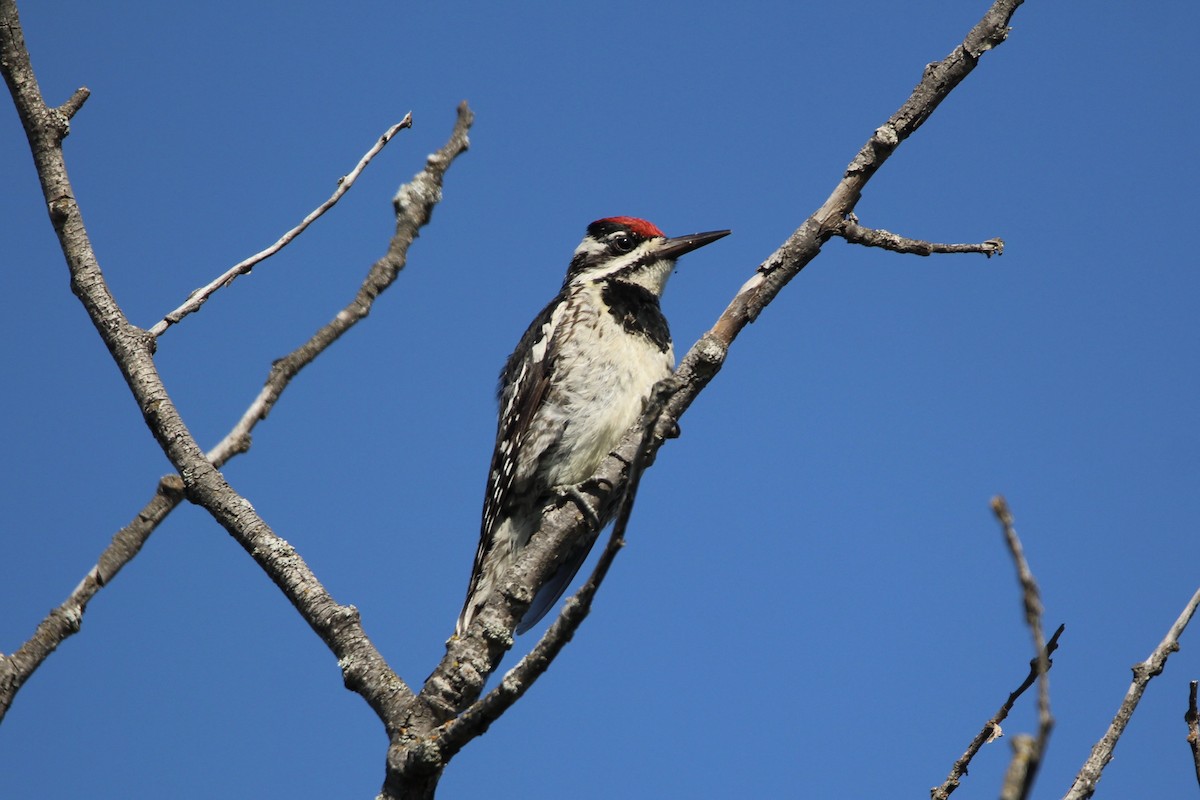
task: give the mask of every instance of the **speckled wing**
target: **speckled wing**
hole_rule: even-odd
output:
[[[481,535],[468,594],[469,605],[480,581],[486,557],[497,544],[496,532],[515,489],[535,476],[520,474],[522,447],[547,391],[556,353],[551,345],[556,320],[552,319],[554,308],[560,303],[557,297],[543,309],[527,330],[500,374],[499,419],[496,442],[490,467],[481,526]]]

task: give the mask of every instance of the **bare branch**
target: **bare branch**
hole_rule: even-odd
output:
[[[1188,728],[1187,740],[1191,749],[1198,782],[1200,785],[1200,715],[1197,708],[1197,701],[1198,681],[1190,681],[1188,708],[1184,718]]]
[[[184,484],[176,474],[161,478],[155,495],[130,523],[117,532],[98,560],[67,598],[40,623],[33,635],[9,657],[0,656],[0,722],[4,718],[18,692],[26,681],[63,641],[80,630],[83,616],[89,602],[141,549],[155,528],[183,499]]]
[[[338,179],[337,188],[330,197],[310,213],[296,226],[288,231],[269,247],[236,264],[210,283],[192,292],[184,303],[148,330],[156,338],[184,317],[196,311],[218,290],[232,283],[238,276],[249,273],[253,267],[280,251],[308,227],[313,222],[334,206],[351,187],[374,157],[391,141],[400,130],[411,127],[412,119],[410,112],[399,122],[390,127],[374,144],[347,175]]]
[[[1039,728],[1037,736],[1028,747],[1018,747],[1014,744],[1014,762],[1010,769],[1010,775],[1020,775],[1023,782],[1014,796],[1017,800],[1025,800],[1032,788],[1054,723],[1050,710],[1050,704],[1048,676],[1050,665],[1042,624],[1043,607],[1041,602],[1039,589],[1023,552],[1023,548],[1015,530],[1010,509],[1002,495],[992,499],[992,509],[1003,530],[1005,540],[1015,564],[1022,589],[1026,621],[1032,635],[1037,662],[1038,680],[1038,706]]]
[[[837,233],[849,243],[881,248],[900,253],[924,256],[935,254],[982,253],[989,258],[993,255],[1003,255],[1004,243],[1001,238],[993,238],[981,243],[969,244],[952,244],[936,243],[907,238],[885,230],[867,228],[858,224],[857,217],[852,213],[847,216]]]
[[[1104,769],[1111,760],[1118,742],[1134,712],[1150,680],[1162,673],[1169,655],[1179,649],[1178,640],[1200,605],[1200,590],[1196,591],[1163,639],[1146,660],[1133,666],[1133,680],[1110,725],[1103,737],[1096,744],[1063,800],[1081,800],[1092,797]]]
[[[929,65],[908,100],[870,138],[847,168],[831,195],[745,283],[712,328],[684,356],[676,372],[677,381],[656,427],[659,433],[670,430],[723,365],[731,342],[820,251],[852,211],[868,181],[904,139],[913,134],[947,95],[975,68],[981,55],[1006,40],[1009,20],[1022,0],[997,0],[968,36],[940,62]],[[547,512],[521,559],[509,573],[506,586],[486,604],[465,636],[450,639],[446,654],[421,691],[418,702],[406,719],[406,734],[394,741],[388,757],[391,775],[403,772],[416,788],[406,796],[416,796],[436,783],[436,772],[446,763],[435,755],[429,734],[476,701],[487,678],[513,643],[512,633],[521,613],[534,596],[532,588],[549,575],[566,552],[589,535],[587,520],[573,505],[562,505]],[[594,474],[587,491],[602,515],[619,496],[612,487],[622,487],[627,466],[634,459],[643,439],[635,425]],[[663,438],[654,436],[646,454],[646,464],[652,463]],[[394,781],[384,786],[384,796],[393,796],[397,787]]]
[[[475,117],[465,102],[458,107],[455,126],[446,144],[428,158],[426,167],[398,190],[396,198],[405,198],[404,202],[394,202],[397,216],[397,225],[386,254],[372,266],[353,300],[304,344],[286,356],[275,361],[261,391],[236,425],[206,456],[214,465],[220,466],[234,455],[249,449],[251,432],[258,421],[265,419],[292,378],[346,332],[369,314],[376,298],[394,282],[406,264],[407,250],[429,219],[433,205],[440,201],[442,181],[451,163],[469,147],[469,131]]]
[[[238,494],[206,457],[187,428],[167,392],[153,359],[155,337],[129,323],[108,287],[89,240],[65,168],[61,144],[66,126],[61,114],[54,114],[43,102],[24,45],[13,0],[0,0],[0,64],[27,135],[50,216],[71,276],[71,286],[124,377],[154,437],[182,479],[188,499],[206,509],[255,560],[336,656],[347,687],[363,696],[390,732],[401,711],[414,697],[410,689],[394,674],[364,631],[356,608],[337,604],[294,549],[275,534],[244,497]],[[431,177],[411,199],[411,218],[426,221],[440,195],[440,173]],[[402,217],[405,206],[397,199],[397,212]],[[471,113],[461,107],[460,118]],[[428,173],[435,173],[432,157]]]
[[[72,119],[75,115],[82,107],[90,95],[90,90],[86,87],[79,87],[67,101],[56,110],[60,113],[68,120]]]
[[[931,800],[944,800],[959,787],[962,777],[966,775],[971,762],[982,746],[996,740],[1003,735],[1001,724],[1008,716],[1016,702],[1036,681],[1040,673],[1040,656],[1035,656],[1030,662],[1028,674],[1024,680],[1008,697],[997,712],[982,728],[959,759],[955,763],[945,782],[941,785],[931,789]],[[1058,647],[1058,640],[1066,628],[1061,624],[1046,644],[1044,652],[1048,664],[1052,666],[1053,662],[1050,657]]]
[[[867,183],[901,143],[915,132],[957,85],[973,71],[983,53],[1003,43],[1009,31],[1008,23],[1023,0],[997,0],[964,40],[941,61],[929,64],[909,98],[868,140],[847,168],[841,181],[819,209],[810,216],[773,255],[763,262],[742,288],[705,339],[685,356],[680,368],[687,367],[689,359],[700,359],[696,347],[715,345],[726,349],[745,326],[754,320],[788,282],[818,255],[823,244],[838,232],[848,215],[852,213]],[[680,411],[689,404],[702,385],[679,400]]]
[[[1027,796],[1028,788],[1032,782],[1032,772],[1036,771],[1038,756],[1038,746],[1035,738],[1026,734],[1019,734],[1012,739],[1013,756],[1006,771],[999,796],[1001,800],[1021,800]]]
[[[88,603],[141,549],[155,529],[184,499],[184,484],[177,474],[162,477],[154,497],[139,511],[131,523],[117,532],[94,566],[65,601],[41,622],[33,636],[8,658],[0,657],[0,721],[24,682],[65,639],[79,631]],[[397,205],[397,226],[386,255],[373,265],[353,300],[299,348],[274,362],[261,391],[231,431],[206,457],[217,468],[238,454],[249,451],[251,431],[260,420],[264,420],[293,378],[353,326],[368,316],[375,299],[393,283],[405,266],[407,250],[428,219],[430,210],[421,201]],[[469,145],[468,133],[473,117],[465,103],[459,106],[455,127],[445,146],[430,157],[426,167],[400,189],[397,196],[440,198],[440,186],[447,168]]]
[[[71,272],[73,288],[121,370],[154,436],[183,479],[188,498],[208,511],[251,554],[337,656],[348,686],[364,696],[384,721],[391,739],[385,796],[412,777],[432,776],[427,785],[416,779],[404,790],[407,796],[428,795],[447,759],[430,734],[477,698],[488,675],[511,644],[513,630],[532,579],[552,571],[556,551],[585,536],[587,523],[577,509],[565,505],[549,512],[529,551],[495,602],[490,602],[466,637],[450,640],[446,656],[417,698],[394,674],[367,638],[353,607],[337,605],[298,556],[227,482],[190,436],[162,383],[152,357],[155,337],[176,320],[165,319],[150,333],[130,325],[106,286],[66,179],[59,142],[65,133],[65,121],[56,127],[46,122],[41,96],[10,80],[35,158],[53,223]],[[628,465],[646,466],[653,461],[665,430],[670,430],[723,364],[732,341],[817,254],[854,208],[868,181],[904,139],[916,131],[954,87],[972,71],[983,53],[1005,41],[1008,21],[1022,0],[997,0],[984,18],[943,61],[930,65],[909,100],[868,139],[831,195],[748,280],[713,327],[684,357],[651,438],[635,426],[594,477],[594,497],[607,507],[632,493],[620,491],[627,481],[636,479]],[[16,28],[13,0],[0,0],[0,27]],[[0,31],[6,42],[0,60],[9,78],[8,35]],[[239,453],[243,438],[235,435],[226,450]],[[398,207],[416,198],[397,195]],[[1048,659],[1042,657],[1040,673],[1044,679]],[[615,554],[621,540],[617,537],[609,544]],[[269,400],[260,395],[260,408],[269,408]],[[253,405],[249,416],[261,419]]]

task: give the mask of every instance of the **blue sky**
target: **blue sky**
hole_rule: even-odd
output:
[[[1135,662],[1147,657],[1197,587],[1200,381],[1195,252],[1197,87],[1189,40],[1200,10],[1181,0],[1143,7],[1030,0],[1017,13],[1012,34],[889,161],[857,207],[863,224],[939,241],[1007,240],[1005,256],[905,257],[832,242],[741,339],[645,479],[628,541],[581,633],[523,701],[449,766],[443,796],[545,797],[926,796],[1026,671],[1031,652],[1012,569],[987,501],[1007,495],[1045,599],[1047,625],[1067,624],[1051,680],[1056,726],[1037,796],[1060,796],[1115,712]],[[200,444],[216,443],[257,393],[271,360],[289,352],[346,302],[391,235],[390,196],[449,134],[457,101],[468,98],[477,115],[472,149],[451,168],[442,205],[410,253],[408,269],[365,321],[302,375],[225,475],[298,550],[338,600],[360,608],[368,632],[402,677],[419,683],[439,658],[466,589],[494,428],[495,373],[530,319],[554,293],[587,222],[616,213],[648,217],[672,235],[728,227],[734,235],[683,260],[663,302],[680,352],[709,327],[747,276],[826,196],[860,145],[980,17],[987,2],[543,4],[24,3],[22,19],[44,93],[57,104],[80,84],[93,90],[67,141],[68,167],[103,269],[127,315],[147,327],[229,265],[267,245],[324,199],[379,134],[411,109],[416,123],[389,146],[341,204],[293,245],[161,338],[157,363]],[[373,797],[380,784],[386,740],[374,715],[342,686],[333,658],[233,541],[198,509],[181,507],[90,607],[82,629],[23,688],[0,731],[0,796]],[[113,533],[141,508],[167,464],[69,287],[14,111],[0,112],[0,231],[3,403],[5,553],[0,562],[0,651],[12,652],[83,577]],[[1199,631],[1190,631],[1143,703],[1101,784],[1101,797],[1181,797],[1196,791],[1183,722],[1188,680],[1200,678]],[[1007,738],[983,750],[957,797],[993,797],[1010,751]],[[1009,734],[1034,728],[1031,697],[1004,726]]]

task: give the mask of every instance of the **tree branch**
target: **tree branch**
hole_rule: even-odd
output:
[[[1019,734],[1012,739],[1013,756],[1006,771],[1003,779],[999,796],[1000,800],[1021,800],[1026,797],[1031,780],[1030,776],[1035,772],[1039,756],[1036,738],[1027,734]]]
[[[431,796],[436,778],[449,759],[430,734],[480,696],[485,679],[512,644],[512,632],[536,585],[552,572],[558,557],[587,534],[587,522],[574,506],[564,505],[549,512],[529,548],[465,636],[450,640],[445,658],[417,697],[390,670],[363,631],[354,607],[337,605],[290,546],[276,535],[201,452],[167,394],[153,362],[154,335],[129,324],[108,289],[91,248],[62,163],[61,140],[66,134],[66,118],[49,122],[30,70],[27,81],[9,79],[12,61],[0,58],[28,135],[51,216],[70,269],[73,288],[121,370],[153,434],[181,476],[187,497],[207,510],[255,558],[337,656],[348,686],[363,695],[384,721],[392,740],[384,795],[396,794],[402,782],[407,796]],[[627,433],[620,447],[603,462],[589,490],[600,508],[607,509],[622,496],[629,464],[650,465],[666,434],[722,366],[733,340],[815,256],[852,212],[868,181],[904,139],[914,133],[938,105],[974,68],[983,53],[1006,40],[1009,20],[1022,0],[998,0],[979,23],[943,61],[931,64],[905,104],[867,140],[830,196],[746,282],[713,327],[684,357],[650,438],[635,426]],[[0,0],[0,34],[7,57],[12,30],[19,32],[13,0]],[[240,437],[232,438],[229,452],[238,452]],[[397,204],[420,198],[397,196]]]
[[[117,532],[98,560],[65,600],[40,622],[34,634],[9,657],[0,656],[0,722],[4,719],[17,693],[28,679],[63,641],[80,630],[84,613],[90,600],[140,551],[154,528],[183,499],[184,487],[179,477],[173,474],[161,479],[154,496],[130,523]]]
[[[434,205],[441,200],[441,189],[444,176],[453,161],[469,148],[469,132],[475,116],[464,101],[458,106],[455,126],[445,145],[429,157],[425,168],[399,189],[393,200],[397,218],[396,229],[385,255],[372,266],[353,300],[320,329],[304,344],[286,356],[275,361],[260,393],[235,426],[218,445],[208,452],[208,459],[219,467],[237,453],[250,448],[250,433],[258,421],[266,418],[283,391],[294,377],[347,331],[369,315],[375,299],[393,283],[406,265],[407,251],[429,219]]]
[[[1003,735],[1001,724],[1008,716],[1016,702],[1036,681],[1040,673],[1040,656],[1035,656],[1030,662],[1028,674],[1024,680],[1008,697],[997,712],[982,728],[969,745],[966,751],[955,763],[945,782],[931,790],[931,800],[945,800],[959,787],[962,777],[966,775],[971,762],[983,745],[991,743]],[[1058,647],[1058,640],[1066,628],[1061,624],[1047,643],[1043,652],[1050,667],[1054,664],[1050,657]]]
[[[1003,255],[1004,243],[1002,239],[994,238],[978,244],[950,244],[936,243],[907,238],[882,229],[871,229],[859,225],[857,217],[851,212],[843,222],[837,234],[850,243],[886,249],[894,252],[924,256],[935,254],[982,253],[989,258],[993,255]]]
[[[1092,797],[1104,769],[1112,759],[1117,743],[1134,712],[1150,680],[1162,673],[1169,655],[1179,649],[1178,640],[1200,605],[1200,590],[1196,591],[1163,639],[1146,660],[1133,666],[1133,680],[1112,721],[1106,732],[1093,748],[1091,754],[1082,767],[1064,800],[1083,800]]]
[[[30,64],[13,0],[0,0],[0,64],[27,136],[51,220],[70,272],[71,285],[124,377],[154,437],[182,479],[187,498],[207,510],[259,564],[336,656],[347,686],[364,697],[390,732],[399,710],[413,698],[412,692],[392,671],[365,634],[355,607],[338,605],[291,546],[276,535],[245,499],[237,493],[204,455],[173,404],[153,361],[154,337],[128,322],[104,280],[67,175],[60,142],[67,132],[66,120],[45,105]],[[413,213],[424,222],[440,195],[440,176],[414,196]],[[405,207],[397,197],[398,210]]]
[[[297,225],[285,233],[271,246],[239,262],[208,284],[192,292],[184,303],[149,329],[150,336],[159,337],[172,325],[177,323],[184,317],[196,311],[218,290],[231,284],[238,276],[250,273],[253,267],[277,253],[298,236],[313,222],[334,206],[351,187],[370,162],[395,136],[401,130],[412,126],[411,111],[398,123],[391,126],[375,143],[348,174],[338,179],[336,189],[330,197],[310,213]]]
[[[901,143],[915,132],[957,85],[973,71],[983,53],[1003,43],[1009,31],[1008,23],[1023,0],[997,0],[962,42],[942,60],[928,65],[921,80],[903,105],[873,134],[848,166],[841,181],[819,209],[810,216],[774,254],[762,263],[740,291],[706,338],[714,337],[714,345],[727,349],[740,331],[755,319],[787,283],[818,255],[823,244],[840,230],[847,216],[852,213],[867,183]],[[696,347],[685,357],[684,364],[695,355]],[[694,398],[687,398],[683,408]]]
[[[1050,710],[1048,675],[1050,664],[1042,626],[1043,607],[1040,598],[1040,591],[1023,552],[1023,548],[1015,530],[1010,509],[1002,495],[992,499],[993,512],[1001,524],[1006,542],[1016,567],[1023,594],[1023,602],[1027,624],[1033,638],[1038,674],[1038,710],[1039,726],[1037,738],[1014,743],[1014,757],[1005,783],[1015,800],[1025,800],[1032,788],[1054,723]]]
[[[852,212],[868,181],[904,139],[913,134],[950,92],[974,69],[983,53],[1006,40],[1009,20],[1022,0],[997,0],[966,38],[941,61],[929,65],[907,101],[866,141],[829,197],[745,283],[712,328],[684,356],[676,372],[677,382],[666,403],[646,453],[646,464],[651,465],[667,431],[674,430],[680,417],[723,365],[732,341],[820,251],[823,244],[840,230],[848,214]],[[548,578],[564,555],[589,536],[587,521],[572,504],[559,506],[544,514],[540,528],[508,575],[500,591],[481,610],[466,633],[448,641],[446,656],[428,679],[389,754],[389,776],[403,775],[410,780],[402,796],[420,797],[432,787],[447,761],[430,740],[430,733],[476,701],[487,678],[513,643],[513,630],[539,584]],[[631,464],[643,440],[636,425],[626,434],[620,446],[603,461],[586,489],[603,516],[617,496],[612,488],[624,485],[626,465]],[[383,797],[401,796],[399,782],[385,784]]]
[[[69,99],[60,106],[57,110],[68,120],[72,119],[75,115],[82,107],[90,95],[90,90],[86,87],[79,87],[72,95]]]
[[[440,199],[440,186],[447,168],[469,145],[468,132],[474,117],[465,103],[459,106],[456,124],[446,144],[428,160],[426,167],[400,189],[397,195],[418,200],[397,204],[397,224],[386,254],[372,266],[353,300],[300,347],[274,362],[261,391],[231,431],[205,457],[218,468],[237,455],[250,450],[252,429],[266,417],[294,377],[352,327],[367,317],[376,298],[394,282],[406,264],[407,250],[429,218],[421,197]],[[126,527],[117,532],[94,566],[60,606],[53,610],[39,625],[33,636],[8,658],[0,657],[0,718],[1,722],[22,685],[63,640],[79,631],[88,603],[140,550],[153,532],[184,499],[184,486],[178,475],[174,474],[162,477],[154,496]]]

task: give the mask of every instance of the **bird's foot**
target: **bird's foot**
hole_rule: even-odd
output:
[[[563,485],[555,487],[554,491],[564,498],[573,500],[584,516],[595,529],[602,527],[601,521],[589,498],[584,495],[581,488],[584,484]]]

